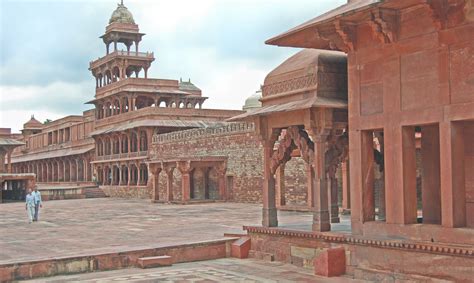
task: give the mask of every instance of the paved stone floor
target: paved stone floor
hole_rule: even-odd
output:
[[[153,204],[146,200],[131,200],[105,198],[101,199],[63,200],[45,202],[40,215],[40,222],[28,224],[24,203],[12,203],[0,204],[0,264],[29,260],[53,258],[61,256],[89,255],[99,253],[112,252],[173,245],[208,240],[221,239],[224,233],[242,233],[242,225],[261,225],[261,206],[256,204],[218,203],[183,205]],[[279,220],[280,226],[292,229],[311,229],[312,213],[292,212],[279,212]],[[345,219],[335,230],[349,230],[349,220]]]
[[[292,265],[275,262],[268,262],[251,259],[240,260],[236,259],[227,258],[222,259],[189,263],[177,264],[170,267],[165,267],[149,269],[128,269],[63,276],[59,276],[48,278],[41,278],[29,281],[40,282],[72,282],[76,281],[85,282],[159,282],[163,283],[180,282],[210,282],[308,282],[357,282],[346,277],[330,278],[326,278],[314,276],[310,270],[296,267]]]

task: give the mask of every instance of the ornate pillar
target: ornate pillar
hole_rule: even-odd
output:
[[[349,160],[346,161],[341,164],[342,176],[342,207],[344,211],[346,211],[350,210],[350,178],[349,180],[350,173]]]
[[[131,168],[130,164],[127,164],[127,171],[128,175],[127,186],[130,187],[131,181]]]
[[[177,163],[177,167],[180,172],[181,172],[182,178],[182,202],[186,202],[190,200],[191,188],[191,180],[190,173],[192,172],[191,163],[190,161],[180,161],[178,162]]]
[[[120,186],[122,185],[123,177],[122,165],[120,164],[118,164],[119,168],[119,181],[118,185]]]
[[[277,213],[275,195],[275,183],[274,172],[271,171],[271,159],[272,157],[274,144],[278,137],[279,136],[275,134],[270,137],[264,140],[263,144],[264,156],[264,172],[263,197],[262,220],[262,225],[265,227],[277,227],[278,225]]]
[[[331,174],[329,177],[328,188],[329,186],[330,198],[330,211],[331,223],[340,223],[339,213],[338,196],[338,184],[337,179],[335,175]]]
[[[209,174],[210,168],[206,167],[207,168],[202,168],[203,176],[203,181],[204,195],[204,199],[208,199],[210,198],[209,193]]]
[[[309,132],[314,143],[314,154],[315,154],[313,167],[315,172],[315,183],[313,199],[314,203],[313,220],[313,231],[317,231],[321,232],[326,231],[330,231],[331,227],[329,219],[328,202],[328,196],[326,172],[326,165],[325,154],[327,150],[327,139],[330,133],[329,129],[312,128]]]
[[[167,175],[167,201],[169,202],[173,201],[173,182],[174,178],[173,174],[174,170],[174,167],[168,166],[167,166],[164,168]]]
[[[7,171],[8,173],[12,173],[11,155],[12,151],[13,150],[9,150],[7,154],[7,165],[8,163]]]
[[[314,204],[314,199],[313,199],[315,192],[315,181],[314,183],[315,177],[315,173],[313,169],[313,165],[306,162],[307,185],[307,206],[313,210]]]
[[[109,185],[115,185],[115,165],[111,165],[111,184]]]
[[[139,186],[141,185],[141,166],[140,166],[141,164],[140,163],[136,163],[137,168],[136,185]]]
[[[159,188],[160,190],[159,180],[160,174],[162,170],[162,167],[157,164],[150,164],[150,169],[153,175],[153,182],[152,180],[153,191],[152,202],[156,202],[159,201]]]
[[[277,207],[281,207],[286,205],[285,192],[285,164],[280,164],[276,172],[276,195]]]
[[[218,176],[218,186],[220,199],[225,201],[226,199],[227,201],[226,179],[225,181],[227,166],[226,162],[224,162],[220,164],[215,168]],[[208,173],[209,172],[205,173],[208,174]]]

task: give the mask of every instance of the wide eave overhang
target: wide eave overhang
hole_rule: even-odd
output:
[[[322,25],[345,18],[365,10],[369,10],[387,1],[385,0],[354,0],[337,8],[319,16],[268,40],[264,43],[271,45],[308,48],[333,49],[341,49],[339,48],[330,47],[327,40],[320,36],[318,34],[314,29]]]
[[[348,102],[340,99],[321,97],[311,97],[313,98],[304,99],[281,104],[270,105],[264,106],[260,108],[231,118],[227,120],[228,122],[239,121],[245,121],[250,120],[254,118],[264,116],[268,116],[274,114],[294,111],[303,110],[314,108],[321,108],[344,109],[348,109]]]

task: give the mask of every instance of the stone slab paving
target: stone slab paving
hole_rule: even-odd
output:
[[[40,222],[28,224],[24,203],[12,203],[0,204],[0,264],[22,261],[53,258],[68,256],[84,255],[167,246],[222,238],[224,233],[242,233],[242,225],[261,225],[261,206],[257,204],[215,203],[184,205],[154,204],[147,200],[132,200],[105,198],[99,199],[63,200],[45,202],[40,215]],[[307,212],[279,212],[279,221],[282,227],[307,230],[311,228],[312,214]],[[349,221],[339,227],[347,229]]]
[[[111,271],[90,273],[46,278],[40,278],[26,282],[92,282],[156,282],[167,283],[184,282],[182,283],[193,282],[207,283],[216,282],[302,282],[359,282],[345,277],[329,278],[319,277],[312,274],[310,270],[296,267],[292,265],[275,262],[268,262],[251,259],[240,260],[238,259],[227,258],[222,259],[189,263],[177,264],[170,267],[165,267],[149,269],[140,269],[134,268]]]

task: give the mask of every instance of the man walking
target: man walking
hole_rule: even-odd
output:
[[[32,193],[31,189],[28,189],[28,192],[25,199],[26,201],[26,208],[29,220],[30,225],[34,219],[35,209],[35,205],[34,196]]]
[[[39,187],[35,186],[34,191],[32,194],[34,197],[35,210],[34,213],[34,221],[38,221],[39,213],[39,208],[41,207],[42,209],[42,205],[41,194],[38,190],[38,188]]]

